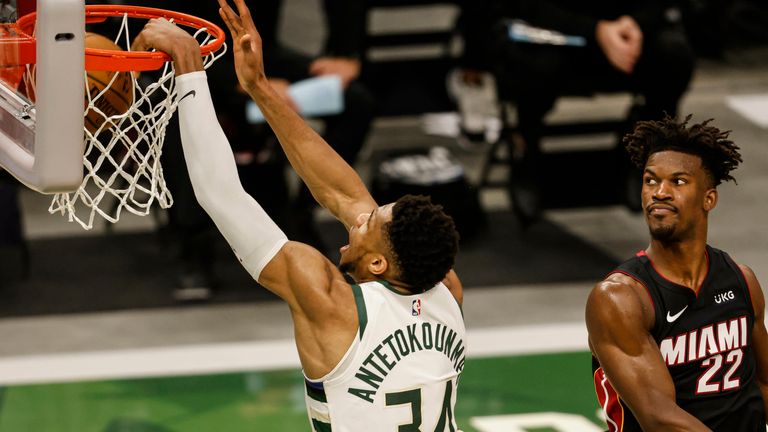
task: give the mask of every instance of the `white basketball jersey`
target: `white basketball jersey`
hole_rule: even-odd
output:
[[[405,295],[395,291],[384,281],[353,285],[359,320],[358,335],[341,361],[329,374],[317,381],[306,379],[306,402],[312,430],[318,432],[393,432],[404,431],[441,432],[457,432],[454,414],[458,380],[463,367],[466,349],[463,317],[459,305],[443,282],[423,294]]]

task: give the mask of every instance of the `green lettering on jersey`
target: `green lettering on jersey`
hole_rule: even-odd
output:
[[[394,338],[394,334],[389,334],[382,342],[387,344],[391,351],[395,356],[398,362],[401,358],[394,346],[393,342],[392,344],[392,339]]]
[[[379,388],[380,384],[383,380],[383,378],[379,376],[365,368],[366,367],[361,366],[358,373],[355,374],[355,377],[359,379],[369,385],[375,389]]]
[[[409,404],[411,407],[412,422],[407,424],[402,424],[398,426],[398,432],[421,432],[420,428],[422,421],[422,416],[421,407],[422,403],[421,394],[421,389],[416,389],[400,392],[386,394],[386,405],[391,406],[405,404]]]
[[[416,352],[418,347],[418,350],[423,350],[423,349],[417,338],[416,332],[416,328],[417,324],[415,323],[407,327],[408,339],[409,339],[410,347],[411,352]]]
[[[445,343],[446,327],[441,325],[442,324],[437,324],[435,336],[435,343],[434,347],[437,352],[443,352]]]
[[[450,356],[450,355],[452,351],[453,345],[457,336],[456,332],[452,330],[450,330],[446,339],[443,352],[446,356]]]
[[[463,356],[456,366],[455,369],[457,372],[461,373],[463,370],[465,362],[465,358]]]
[[[387,368],[387,369],[391,371],[394,367],[396,363],[391,363],[388,359],[388,357],[386,353],[381,352],[382,348],[384,348],[383,344],[379,344],[373,351],[373,352],[377,357]],[[386,373],[383,374],[386,375]]]
[[[452,381],[449,380],[446,384],[446,388],[445,392],[442,406],[441,411],[441,415],[439,419],[438,423],[434,430],[436,432],[444,432],[447,423],[450,432],[455,432],[455,429],[453,425],[453,415],[451,403],[452,401],[452,392],[453,388]]]
[[[422,325],[422,334],[423,344],[425,349],[433,349],[433,338],[431,326],[430,322],[424,322]]]
[[[463,341],[459,339],[459,342],[452,354],[450,358],[450,360],[454,362],[454,365],[455,369],[458,365],[458,361],[462,359],[462,355],[464,351]]]
[[[376,393],[376,391],[372,390],[359,389],[355,388],[348,388],[348,393],[358,397],[367,402],[372,403],[374,402],[373,397]]]
[[[372,352],[365,360],[362,364],[365,365],[372,365],[378,372],[384,376],[386,376],[388,372],[376,363],[373,359],[374,354]]]
[[[404,357],[411,353],[405,336],[402,330],[398,329],[394,334],[397,345],[401,356]]]

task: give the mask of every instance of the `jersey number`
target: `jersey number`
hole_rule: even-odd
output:
[[[704,360],[701,364],[708,369],[698,378],[696,394],[704,394],[732,390],[740,387],[740,380],[738,377],[734,379],[734,375],[742,363],[743,353],[741,349],[729,351],[724,362],[731,365],[724,374],[722,384],[718,381],[712,382],[713,376],[721,369],[723,362],[723,355],[718,354]]]
[[[406,404],[411,404],[412,422],[398,426],[398,432],[421,432],[420,426],[422,422],[421,401],[421,389],[407,390],[409,391],[386,393],[386,405],[390,406]],[[455,432],[453,424],[453,416],[451,404],[453,384],[451,380],[446,382],[446,387],[439,420],[434,430],[436,432],[444,432],[447,424],[449,428],[450,432]]]

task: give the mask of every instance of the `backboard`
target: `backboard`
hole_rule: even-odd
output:
[[[85,7],[84,0],[0,0],[0,167],[8,171],[27,186],[41,193],[71,192],[82,183],[84,142],[83,132]]]

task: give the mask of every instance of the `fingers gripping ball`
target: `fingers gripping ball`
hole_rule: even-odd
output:
[[[109,117],[124,114],[134,102],[133,82],[130,72],[100,71],[87,71],[87,93],[85,102],[87,109],[85,126],[90,133],[95,133],[105,122]],[[89,48],[122,51],[120,47],[104,36],[88,32],[85,37],[85,46]],[[103,127],[107,129],[111,128],[113,123],[109,122]],[[88,106],[89,102],[93,106]]]

